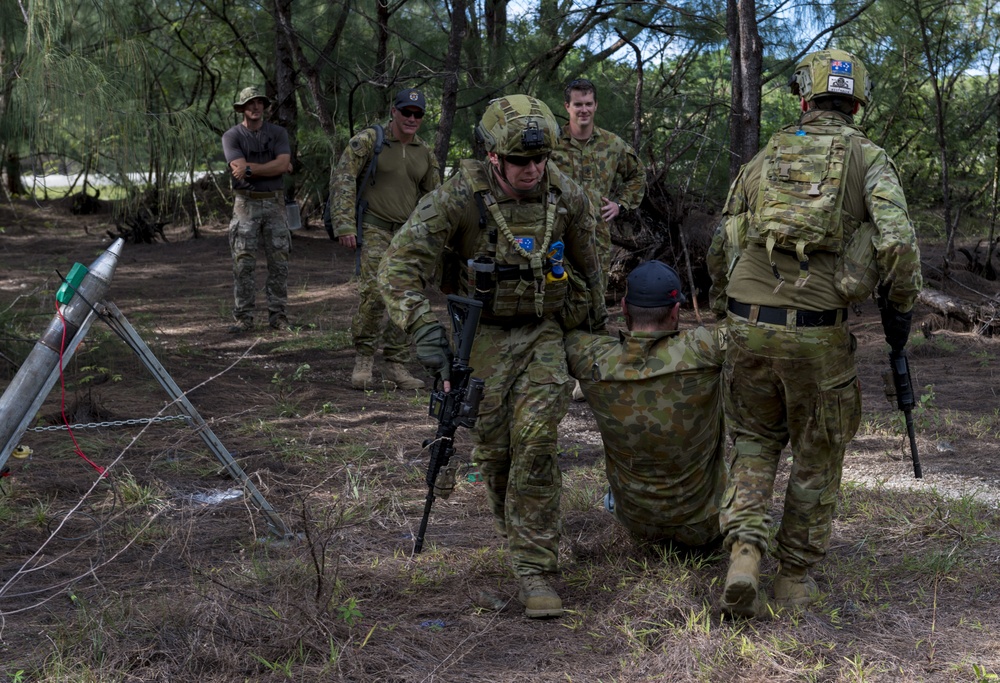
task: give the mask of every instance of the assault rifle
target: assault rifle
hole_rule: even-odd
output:
[[[448,307],[457,351],[452,357],[450,369],[450,391],[446,392],[440,380],[436,378],[429,405],[429,415],[439,421],[436,436],[423,442],[423,447],[429,450],[429,460],[426,481],[428,488],[423,514],[413,549],[414,555],[421,552],[430,513],[436,496],[447,500],[455,486],[455,466],[449,462],[454,454],[454,435],[459,427],[472,428],[475,424],[484,388],[484,380],[471,377],[473,370],[468,364],[483,304],[478,300],[448,295]]]
[[[889,373],[883,375],[886,394],[891,403],[894,399],[897,406],[904,414],[906,427],[908,435],[915,478],[922,479],[922,471],[916,443],[912,410],[915,405],[915,400],[909,368],[908,360],[904,349],[897,351],[890,351],[889,357],[891,372],[891,383]]]

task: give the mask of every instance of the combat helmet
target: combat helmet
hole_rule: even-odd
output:
[[[792,94],[800,96],[807,101],[822,96],[847,96],[852,97],[863,105],[867,106],[872,88],[872,81],[863,63],[855,55],[841,50],[831,49],[810,53],[804,56],[797,66],[789,84]]]
[[[241,90],[236,100],[233,104],[234,110],[238,112],[242,110],[243,106],[252,99],[263,99],[266,107],[270,105],[270,100],[265,93],[263,89],[257,86],[250,86]]]
[[[537,156],[549,153],[556,146],[560,133],[560,128],[549,107],[543,102],[533,97],[517,94],[502,97],[491,101],[475,130],[476,137],[484,146],[487,152],[493,152],[500,156]]]

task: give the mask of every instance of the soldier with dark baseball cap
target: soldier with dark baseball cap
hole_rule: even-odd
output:
[[[653,260],[638,265],[628,276],[626,282],[627,286],[625,300],[628,305],[649,308],[664,307],[688,301],[681,290],[681,283],[677,273],[669,266],[657,260]]]
[[[423,93],[415,89],[405,89],[397,92],[393,105],[396,109],[401,110],[407,108],[414,108],[419,109],[423,113],[426,109],[426,101]]]
[[[574,330],[566,335],[565,344],[571,374],[577,378],[595,417],[604,443],[609,490],[605,506],[638,542],[665,543],[677,549],[713,550],[722,541],[719,520],[721,497],[727,483],[722,402],[721,372],[724,355],[723,330],[713,327],[678,330],[679,308],[686,300],[677,272],[665,263],[655,260],[642,263],[627,276],[627,290],[622,302],[627,328],[617,338]]]

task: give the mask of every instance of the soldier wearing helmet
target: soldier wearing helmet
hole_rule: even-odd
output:
[[[886,340],[895,352],[907,344],[913,307],[922,284],[918,246],[897,171],[885,151],[868,139],[852,118],[869,101],[872,85],[866,67],[855,55],[836,49],[807,54],[797,65],[790,84],[804,111],[798,122],[777,132],[757,155],[741,169],[732,187],[708,259],[713,281],[710,297],[717,313],[728,316],[729,338],[725,370],[729,391],[725,402],[734,444],[729,485],[723,500],[721,523],[731,561],[719,606],[736,617],[757,615],[765,599],[759,583],[759,561],[769,544],[769,504],[782,449],[790,443],[794,458],[784,498],[784,513],[771,550],[779,562],[772,593],[778,606],[792,608],[811,604],[819,588],[808,572],[826,555],[841,476],[845,449],[860,423],[860,393],[854,356],[856,345],[847,320],[849,307],[877,294]]]
[[[269,325],[278,331],[290,328],[286,313],[287,295],[288,256],[290,249],[290,234],[287,223],[282,176],[292,171],[291,149],[287,132],[284,127],[264,121],[265,109],[271,102],[260,87],[250,86],[242,90],[233,105],[234,110],[242,116],[242,121],[225,132],[222,137],[224,155],[231,170],[234,199],[234,211],[229,230],[229,238],[233,260],[235,306],[232,312],[236,322],[228,330],[233,333],[243,333],[253,330],[256,287],[254,277],[257,249],[263,249],[267,263],[266,287]]]
[[[429,276],[443,259],[445,276],[441,288],[482,300],[484,309],[469,364],[486,385],[473,434],[475,460],[479,465],[496,528],[508,542],[514,571],[520,580],[520,595],[527,617],[550,617],[562,614],[562,600],[551,583],[558,569],[561,477],[557,456],[557,427],[567,411],[572,386],[563,345],[563,330],[582,323],[592,329],[606,326],[603,297],[595,294],[602,272],[594,238],[594,223],[583,188],[547,162],[558,135],[558,125],[545,103],[525,95],[507,95],[491,102],[474,132],[488,154],[486,161],[462,160],[458,172],[423,199],[393,239],[379,269],[379,284],[392,320],[413,335],[419,361],[448,388],[449,353],[446,335],[423,291]]]

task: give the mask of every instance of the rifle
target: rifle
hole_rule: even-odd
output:
[[[473,370],[468,364],[483,305],[481,301],[453,295],[448,295],[448,310],[452,323],[453,335],[457,349],[451,360],[450,376],[451,390],[445,393],[442,383],[437,378],[430,397],[429,415],[437,419],[439,423],[435,438],[423,441],[423,447],[429,450],[429,460],[426,478],[428,489],[422,518],[412,553],[417,554],[421,552],[429,517],[436,496],[447,499],[455,486],[455,466],[449,463],[454,453],[454,435],[459,427],[472,428],[475,424],[484,388],[484,380],[471,377]]]
[[[890,351],[889,357],[891,372],[891,381],[888,373],[883,374],[886,395],[891,404],[894,398],[897,407],[903,412],[909,440],[915,478],[922,479],[922,471],[917,449],[914,424],[912,416],[912,410],[915,405],[915,399],[912,387],[908,361],[905,350],[901,349],[897,351]]]

